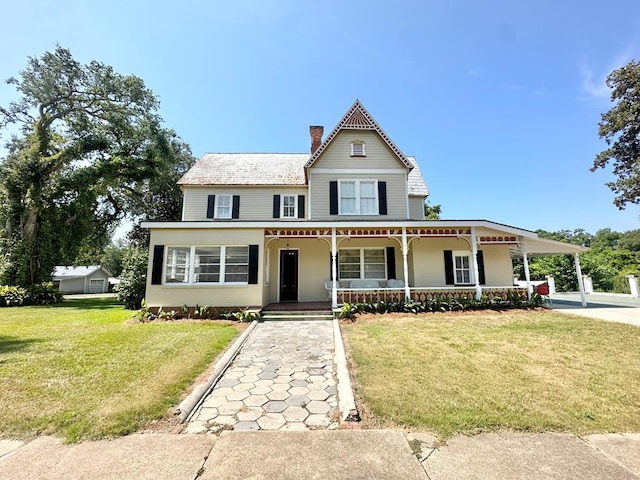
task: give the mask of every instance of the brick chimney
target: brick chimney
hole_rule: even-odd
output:
[[[312,140],[311,143],[311,154],[313,155],[317,149],[318,149],[322,142],[322,138],[324,130],[324,126],[310,126],[310,135]]]

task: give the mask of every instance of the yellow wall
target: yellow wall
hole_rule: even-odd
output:
[[[412,254],[413,264],[413,286],[432,287],[445,286],[444,250],[472,251],[468,242],[462,239],[448,238],[422,238],[411,242],[410,250]],[[508,246],[504,245],[496,246],[479,245],[478,249],[483,251],[486,286],[509,286],[513,284],[512,266]]]
[[[174,307],[183,305],[236,306],[240,307],[255,306],[262,306],[262,287],[260,282],[256,285],[235,285],[231,286],[211,285],[151,285],[152,259],[150,257],[147,275],[146,302],[149,307],[170,306]],[[262,278],[263,273],[263,247],[264,233],[262,229],[215,229],[207,230],[199,229],[165,230],[151,230],[150,253],[152,257],[155,245],[165,245],[165,252],[167,246],[216,245],[242,245],[257,244],[259,248],[259,258],[258,279]]]

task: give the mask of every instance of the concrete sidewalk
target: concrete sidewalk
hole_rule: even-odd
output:
[[[188,480],[237,479],[419,479],[423,480],[466,479],[488,480],[493,479],[640,479],[640,434],[618,434],[596,435],[580,438],[565,434],[496,433],[473,436],[458,436],[439,446],[434,436],[426,434],[410,434],[406,436],[396,431],[319,430],[302,432],[223,432],[220,437],[208,434],[135,434],[115,440],[66,445],[54,437],[41,437],[25,444],[6,440],[0,441],[0,479],[85,480],[129,479]]]

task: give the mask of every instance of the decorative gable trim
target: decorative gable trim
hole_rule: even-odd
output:
[[[356,100],[349,110],[345,114],[336,126],[317,149],[305,165],[305,169],[312,167],[317,160],[328,146],[334,139],[341,130],[371,130],[377,132],[389,148],[394,152],[397,157],[409,170],[413,170],[413,165],[405,156],[390,138],[382,129],[360,102]]]

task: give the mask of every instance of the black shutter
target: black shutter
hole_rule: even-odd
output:
[[[395,252],[395,247],[386,247],[386,253],[387,259],[386,257],[387,267],[387,279],[396,279],[396,275]]]
[[[249,245],[249,259],[248,284],[258,284],[258,245]]]
[[[207,218],[214,218],[215,206],[215,195],[208,195],[207,202]]]
[[[378,181],[378,190],[379,212],[380,215],[387,215],[387,196],[386,181]]]
[[[151,285],[162,285],[162,273],[163,265],[164,249],[164,245],[155,245],[153,251],[152,266]]]
[[[232,219],[237,219],[239,218],[240,200],[240,196],[236,195],[233,196],[232,211]]]
[[[453,254],[451,250],[444,250],[445,280],[446,285],[455,285],[454,275]]]
[[[273,218],[280,218],[280,204],[281,196],[279,195],[273,195]]]
[[[477,262],[479,274],[479,284],[485,284],[486,282],[485,275],[484,262],[483,253],[480,249],[477,252]]]
[[[329,181],[330,191],[330,215],[338,215],[338,181]]]
[[[303,219],[305,218],[305,196],[303,195],[298,195],[298,218]]]

